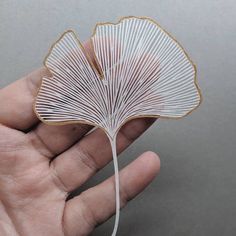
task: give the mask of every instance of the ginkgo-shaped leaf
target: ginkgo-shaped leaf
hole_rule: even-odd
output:
[[[185,116],[197,107],[200,103],[201,97],[196,82],[196,71],[195,67],[181,46],[166,32],[152,20],[147,18],[128,17],[122,19],[116,24],[106,23],[97,25],[91,39],[91,43],[93,50],[94,57],[93,61],[86,52],[73,31],[66,31],[53,46],[45,60],[45,65],[52,74],[52,78],[43,78],[41,86],[35,102],[35,112],[41,120],[49,124],[87,123],[102,128],[108,136],[112,146],[116,178],[116,210],[117,210],[115,227],[112,235],[116,234],[119,216],[119,192],[118,169],[115,142],[117,132],[124,123],[131,119],[139,117],[162,117],[177,118]]]

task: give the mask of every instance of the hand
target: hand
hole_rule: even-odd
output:
[[[48,74],[47,69],[43,68],[0,90],[0,235],[8,236],[62,236],[87,235],[92,232],[95,226],[102,223],[114,214],[115,204],[114,181],[113,176],[100,184],[85,191],[78,196],[66,201],[68,194],[83,184],[99,170],[112,160],[111,148],[108,140],[102,130],[97,129],[87,135],[86,134],[93,127],[86,125],[49,126],[39,122],[33,111],[33,103],[42,77]],[[121,196],[121,205],[123,206],[145,188],[153,179],[159,171],[160,165],[158,156],[151,152],[146,152],[139,157],[120,172]],[[153,123],[154,119],[138,119],[131,121],[122,127],[117,138],[117,145],[118,153],[122,152],[129,145]]]

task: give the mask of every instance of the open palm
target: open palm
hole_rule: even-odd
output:
[[[0,91],[0,235],[36,236],[47,235],[54,236],[66,235],[70,236],[75,235],[89,235],[97,225],[102,223],[114,214],[115,208],[115,200],[114,181],[112,177],[100,184],[85,191],[81,194],[67,201],[68,194],[85,183],[88,179],[112,160],[112,156],[109,142],[103,131],[97,129],[87,134],[93,127],[86,125],[49,126],[39,122],[32,109],[34,100],[40,84],[41,78],[49,72],[44,67],[21,79]],[[160,167],[159,158],[153,152],[146,152],[120,172],[121,190],[121,205],[124,206],[128,200],[132,199],[148,185],[158,172]],[[131,121],[121,128],[117,138],[117,147],[119,154],[150,126],[155,119],[138,119]]]

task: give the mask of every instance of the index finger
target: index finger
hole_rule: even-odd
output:
[[[0,90],[0,123],[9,127],[23,131],[28,129],[34,125],[39,122],[39,121],[33,110],[33,106],[34,100],[41,82],[42,77],[51,75],[50,73],[44,66],[19,80]]]

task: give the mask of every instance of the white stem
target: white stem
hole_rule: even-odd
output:
[[[112,138],[109,137],[109,138],[112,150],[113,160],[114,165],[115,179],[115,184],[116,208],[115,222],[114,227],[112,234],[112,236],[116,236],[116,235],[118,228],[120,212],[120,194],[119,171],[117,156],[116,145],[116,135]]]

